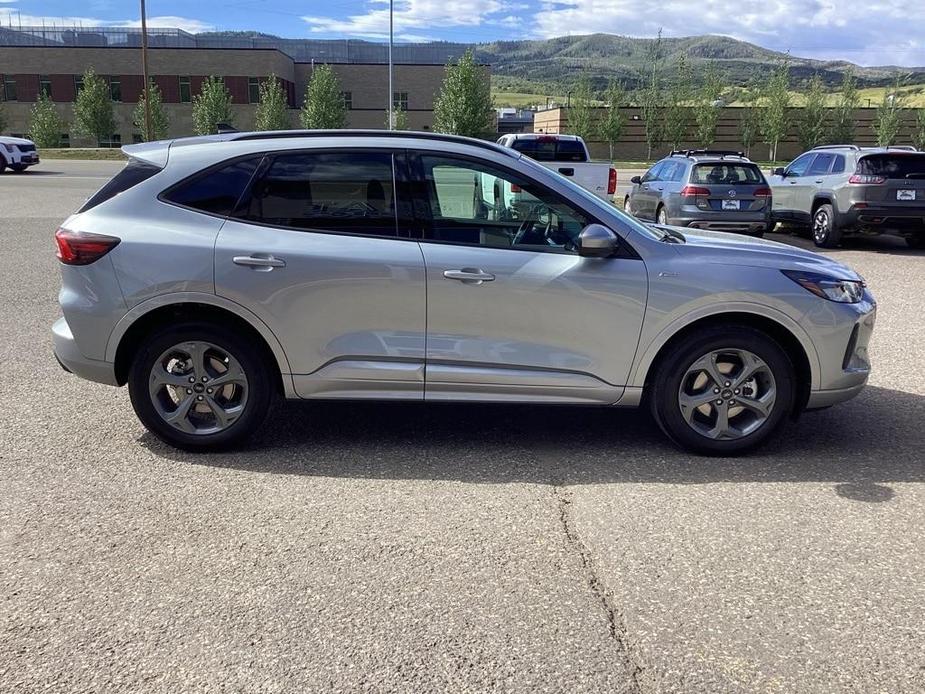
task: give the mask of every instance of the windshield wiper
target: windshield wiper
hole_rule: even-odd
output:
[[[680,232],[674,229],[667,227],[656,227],[665,234],[660,240],[660,241],[668,243],[686,243],[686,237]]]

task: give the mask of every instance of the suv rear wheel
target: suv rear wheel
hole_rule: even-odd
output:
[[[659,206],[656,217],[658,223],[664,225],[668,225],[667,211],[664,206]]]
[[[233,331],[216,324],[190,322],[158,329],[145,340],[132,362],[128,382],[130,397],[134,410],[145,427],[161,440],[177,448],[194,451],[219,450],[240,444],[262,424],[273,402],[275,382],[265,356],[256,346]]]
[[[749,327],[732,325],[707,328],[685,337],[658,366],[649,393],[652,414],[662,429],[674,442],[691,451],[706,455],[738,455],[754,449],[766,441],[781,425],[793,406],[795,389],[794,367],[786,353],[777,342],[764,333]]]
[[[812,225],[812,229],[813,241],[817,246],[825,248],[835,248],[840,244],[842,236],[841,230],[837,228],[833,206],[828,203],[823,203],[817,207],[813,214]]]

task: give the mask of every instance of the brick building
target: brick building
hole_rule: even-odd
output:
[[[381,61],[381,51],[367,52],[358,59],[373,58],[368,62],[334,62],[343,58],[321,48],[316,59],[304,50],[287,52],[279,47],[260,45],[243,46],[181,45],[185,33],[174,31],[166,40],[156,34],[148,53],[149,73],[161,90],[172,137],[192,134],[191,102],[207,75],[221,76],[233,98],[236,128],[249,129],[253,126],[259,83],[272,73],[280,79],[288,96],[292,126],[298,128],[298,110],[315,66],[328,61],[339,79],[348,113],[349,128],[381,128],[386,127],[388,95],[388,66]],[[43,90],[56,104],[63,118],[71,124],[73,104],[83,71],[90,67],[109,82],[117,128],[111,140],[100,144],[120,145],[140,139],[140,129],[133,124],[133,111],[143,87],[139,36],[131,29],[119,30],[132,41],[113,42],[112,35],[96,30],[70,39],[60,30],[50,40],[45,29],[41,37],[26,30],[1,29],[0,34],[0,94],[7,120],[3,134],[28,134],[31,108]],[[410,129],[428,130],[433,124],[433,104],[444,79],[444,62],[422,63],[407,62],[394,64],[393,103],[407,111]],[[65,132],[64,142],[74,146],[97,146],[95,142]],[[289,48],[293,40],[282,40],[282,48]],[[103,40],[89,40],[94,36],[103,36]],[[310,47],[321,42],[304,42]]]

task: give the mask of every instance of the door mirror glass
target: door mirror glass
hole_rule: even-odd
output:
[[[600,224],[593,223],[584,227],[579,235],[578,242],[579,255],[583,257],[594,257],[598,258],[609,257],[618,249],[618,238],[612,230]]]
[[[638,176],[634,176],[630,179],[632,183],[637,185],[641,183],[641,177],[637,175]]]
[[[772,170],[772,175],[777,176],[784,177],[786,176],[786,172],[784,168],[782,167],[777,167]]]

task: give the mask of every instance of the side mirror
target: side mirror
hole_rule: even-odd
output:
[[[637,185],[641,183],[641,177],[637,175],[638,176],[634,176],[630,179],[631,183],[635,184]]]
[[[583,257],[605,258],[610,256],[618,249],[618,236],[611,229],[599,224],[593,223],[586,226],[580,233],[578,239],[578,245],[579,255]]]
[[[786,177],[786,173],[784,168],[782,167],[777,167],[772,170],[772,175],[783,177]]]

